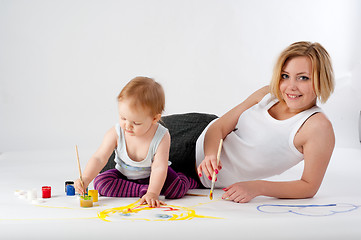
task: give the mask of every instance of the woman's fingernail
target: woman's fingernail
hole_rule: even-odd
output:
[[[210,180],[212,180],[212,177],[210,176],[207,178]]]
[[[200,178],[202,175],[201,173],[198,174]]]
[[[218,170],[216,169],[215,168],[215,173],[218,174]]]
[[[221,189],[224,191],[226,191],[226,188]]]

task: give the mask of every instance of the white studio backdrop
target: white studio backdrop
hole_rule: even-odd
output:
[[[96,148],[100,143],[104,134],[118,119],[117,113],[116,96],[125,84],[136,75],[152,77],[163,85],[166,93],[166,110],[164,115],[189,112],[203,112],[221,115],[244,99],[255,90],[269,83],[274,62],[280,52],[292,42],[304,40],[321,43],[329,52],[333,60],[337,87],[334,95],[324,108],[334,124],[338,146],[359,146],[358,123],[361,107],[361,2],[356,0],[278,0],[274,1],[264,0],[249,1],[241,0],[135,0],[128,1],[61,0],[0,0],[0,152],[68,148],[73,148],[76,143],[82,147]]]

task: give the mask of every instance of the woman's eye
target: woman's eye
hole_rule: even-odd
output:
[[[300,80],[302,80],[305,81],[310,79],[306,76],[299,76],[298,79]]]
[[[281,78],[284,79],[288,79],[290,77],[286,74],[281,74]]]

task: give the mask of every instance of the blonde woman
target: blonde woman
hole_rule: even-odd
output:
[[[174,168],[197,180],[201,187],[209,188],[211,184],[211,176],[215,170],[217,177],[217,186],[223,188],[224,192],[222,198],[241,203],[245,203],[260,195],[278,198],[310,198],[316,194],[321,184],[333,151],[335,142],[334,132],[330,121],[317,105],[317,101],[325,103],[334,89],[334,80],[331,60],[328,53],[319,43],[303,42],[296,42],[287,47],[280,55],[275,66],[271,83],[251,94],[248,98],[219,118],[213,115],[193,113],[189,114],[168,116],[162,119],[170,132],[172,139],[170,158]],[[294,166],[304,160],[304,169],[301,178],[290,181],[278,182],[261,180],[281,173]],[[224,140],[219,166],[217,166],[216,158],[220,138]]]

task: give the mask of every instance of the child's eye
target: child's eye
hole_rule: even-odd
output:
[[[134,121],[134,125],[138,126],[142,124],[141,123],[135,122]]]
[[[126,120],[126,118],[122,117],[119,118],[124,121]]]
[[[290,77],[286,74],[281,74],[281,78],[284,79],[288,79]]]

